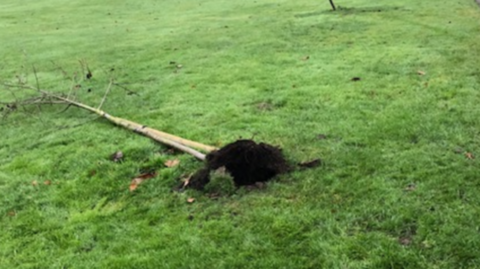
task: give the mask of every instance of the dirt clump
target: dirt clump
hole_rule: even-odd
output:
[[[190,180],[189,187],[202,190],[210,180],[210,173],[224,167],[228,173],[232,176],[236,186],[252,185],[258,182],[264,182],[270,180],[275,176],[289,171],[290,167],[284,157],[280,148],[264,143],[257,143],[252,140],[239,140],[225,146],[218,150],[212,152],[206,156],[206,163],[205,167],[196,172]]]

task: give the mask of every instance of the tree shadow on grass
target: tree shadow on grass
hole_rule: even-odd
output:
[[[375,13],[383,12],[398,11],[407,11],[407,9],[403,7],[395,6],[382,6],[364,7],[360,8],[350,7],[344,7],[338,6],[336,11],[330,10],[323,10],[314,12],[295,14],[294,17],[301,18],[314,16],[325,15],[350,15],[354,14]]]

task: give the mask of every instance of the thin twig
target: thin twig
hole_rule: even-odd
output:
[[[68,100],[69,98],[70,100],[72,93],[76,87],[75,80],[75,74],[72,78],[71,83],[72,81],[70,88],[70,90],[67,96]]]
[[[38,92],[40,90],[39,79],[38,81],[37,71],[35,67],[35,65],[32,65],[33,70],[36,82],[36,87]],[[41,106],[39,105],[37,105],[38,111],[41,112],[42,110],[41,111]]]
[[[108,86],[100,103],[97,109],[101,109],[101,108],[103,104],[106,99],[107,96],[110,91],[111,87],[113,83],[113,79],[110,79],[109,85]]]
[[[40,89],[39,81],[38,79],[37,72],[35,66],[36,65],[32,65],[33,70],[36,82],[36,87],[39,92]]]
[[[121,88],[126,91],[128,95],[137,95],[139,94],[135,92],[130,90],[126,87],[119,83],[113,83],[114,86],[117,86]]]

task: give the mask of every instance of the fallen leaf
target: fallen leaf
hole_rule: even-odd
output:
[[[134,191],[143,180],[139,179],[140,178],[136,178],[134,179],[133,179],[129,187],[130,192],[131,191]]]
[[[417,74],[422,76],[426,74],[426,72],[419,70],[418,69]]]
[[[321,159],[315,159],[310,161],[299,163],[298,162],[298,166],[299,166],[303,168],[311,168],[318,167],[322,163]]]
[[[403,190],[408,191],[414,191],[416,189],[416,185],[412,183],[411,183],[409,184],[408,184],[406,188]]]
[[[475,156],[470,152],[466,152],[465,154],[466,158],[470,159],[471,160],[475,159]]]
[[[51,185],[52,181],[51,183],[51,180],[45,180],[44,183],[44,185]]]
[[[149,172],[147,173],[143,173],[136,177],[137,178],[144,180],[152,178],[156,176],[157,175],[156,172]]]
[[[124,156],[124,155],[122,151],[118,151],[114,153],[110,156],[110,159],[114,162],[118,162],[122,160]]]
[[[310,57],[308,56],[306,56],[301,59],[305,61],[308,60],[309,60]]]
[[[192,203],[195,202],[195,198],[188,198],[187,201],[188,203]]]
[[[16,213],[13,209],[11,212],[10,210],[7,214],[7,215],[12,217],[17,215],[16,214]]]
[[[413,239],[406,237],[402,237],[404,238],[399,238],[399,243],[404,246],[407,246],[411,244],[412,240]]]
[[[130,185],[129,188],[130,191],[134,191],[138,186],[140,184],[144,181],[154,177],[156,176],[156,173],[154,172],[150,173],[145,173],[140,175],[136,177],[132,180]]]
[[[317,139],[322,140],[329,138],[326,136],[328,135],[322,134],[318,134],[316,137]]]
[[[172,159],[174,160],[168,160],[163,164],[168,167],[173,167],[177,166],[180,162],[180,160],[176,159]]]
[[[38,186],[38,181],[37,180],[33,180],[31,184],[33,185],[31,186]]]

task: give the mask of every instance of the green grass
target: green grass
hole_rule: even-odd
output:
[[[0,268],[480,268],[480,188],[478,159],[466,159],[466,151],[480,156],[480,76],[478,39],[480,10],[474,1],[335,1],[343,8],[333,13],[327,1],[237,1],[215,0],[115,1],[3,0],[0,4],[0,35],[2,42],[0,69],[1,82],[15,83],[20,79],[35,86],[32,64],[37,69],[40,87],[57,92],[67,92],[77,71],[78,99],[94,106],[100,102],[110,77],[136,94],[114,86],[103,108],[109,113],[200,142],[219,146],[243,137],[281,146],[292,163],[321,158],[325,164],[317,168],[297,171],[278,177],[263,190],[242,189],[214,200],[200,191],[172,192],[180,177],[202,166],[190,156],[170,153],[162,146],[75,108],[53,107],[18,109],[0,120]],[[129,182],[144,169],[155,168],[159,174],[129,193]],[[86,62],[93,73],[93,80],[84,80],[79,60]],[[125,160],[119,164],[109,160],[109,155],[118,150],[124,151]],[[0,102],[10,102],[16,99],[1,85]],[[167,168],[161,163],[177,157],[181,162],[178,167]],[[14,90],[18,97],[25,97],[25,91]],[[183,65],[178,70],[170,61]],[[187,204],[189,196],[197,200]]]

